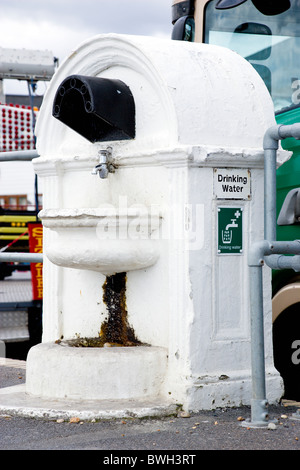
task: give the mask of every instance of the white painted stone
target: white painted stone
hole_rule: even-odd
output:
[[[263,137],[266,130],[275,123],[272,101],[261,79],[249,63],[231,51],[220,47],[167,40],[110,34],[97,36],[80,45],[61,66],[52,80],[39,115],[37,127],[38,149],[41,157],[34,161],[35,170],[44,182],[44,250],[47,256],[44,265],[44,319],[43,342],[49,344],[61,337],[68,339],[78,336],[97,336],[107,313],[102,290],[108,265],[117,271],[127,269],[127,306],[129,322],[140,341],[166,350],[168,358],[163,372],[164,378],[153,391],[183,404],[184,408],[192,410],[249,404],[251,397],[250,329],[247,256],[249,244],[263,238]],[[136,138],[132,140],[92,144],[51,116],[51,111],[56,90],[65,77],[76,74],[122,79],[130,88],[136,103]],[[238,256],[217,256],[217,215],[219,205],[237,205],[243,209],[243,254]],[[216,199],[213,189],[214,167],[251,170],[251,198],[239,201]],[[268,398],[271,402],[281,397],[281,378],[273,367],[271,321],[270,269],[265,272],[266,366]],[[128,232],[119,245],[113,230],[109,230],[107,239],[100,238],[96,248],[99,225],[107,215],[108,208],[116,214],[129,215],[125,227],[137,227],[136,220],[129,217],[137,207],[141,211],[141,231]],[[98,151],[112,146],[112,156],[118,168],[103,181],[90,173],[98,161]],[[31,393],[35,393],[35,383],[43,373],[41,362],[45,363],[44,375],[47,374],[47,354],[44,354],[37,372],[34,367],[35,354],[28,357],[28,381]],[[54,394],[65,376],[62,368],[51,386]],[[147,228],[145,213],[154,221],[154,227]],[[145,381],[151,372],[146,366],[141,372]],[[113,229],[114,220],[107,218],[108,228]],[[279,152],[280,161],[288,157],[285,152]],[[93,259],[93,250],[99,262],[96,267]],[[114,380],[113,374],[106,374],[107,381]],[[93,249],[87,248],[92,238]],[[79,372],[74,358],[74,371]],[[83,385],[80,394],[84,400]]]
[[[51,243],[46,252],[50,261],[59,266],[97,271],[107,275],[111,275],[117,272],[126,272],[132,270],[146,268],[152,265],[157,261],[159,254],[156,240],[151,240],[149,236],[149,229],[148,212],[143,213],[137,210],[116,211],[113,207],[102,209],[88,209],[44,210],[39,213],[45,227],[51,229],[57,233],[56,240]]]
[[[167,358],[166,349],[145,346],[135,347],[88,348],[74,347],[63,344],[44,343],[37,345],[30,349],[28,358],[26,388],[27,393],[45,398],[65,399],[106,400],[145,398],[157,396],[164,378]],[[45,362],[48,366],[45,374]],[[146,368],[147,374],[143,373]]]

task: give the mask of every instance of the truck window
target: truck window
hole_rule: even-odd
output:
[[[235,8],[220,11],[215,8],[217,1],[211,1],[207,3],[204,13],[204,42],[229,48],[235,51],[249,61],[261,76],[265,83],[273,99],[275,112],[279,113],[300,105],[300,67],[298,58],[300,50],[300,0],[295,0],[288,10],[278,15],[265,15],[259,12],[252,2],[248,1]]]

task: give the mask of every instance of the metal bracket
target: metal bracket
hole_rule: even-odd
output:
[[[281,226],[284,225],[292,225],[300,222],[300,188],[295,188],[290,190],[286,196],[282,206],[277,220],[277,224]]]
[[[268,410],[268,404],[267,400],[263,399],[264,400],[258,399],[251,399],[251,420],[246,420],[241,423],[242,427],[253,428],[259,428],[268,427],[270,423],[278,424],[278,420],[275,419],[271,420],[269,419]]]

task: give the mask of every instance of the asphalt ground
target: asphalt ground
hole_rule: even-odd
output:
[[[57,419],[25,417],[5,413],[0,414],[0,450],[32,450],[49,450],[53,451],[74,450],[97,451],[91,454],[96,464],[121,464],[133,467],[140,465],[172,465],[185,464],[194,465],[202,463],[202,451],[216,451],[300,450],[300,420],[295,419],[294,415],[300,404],[295,402],[286,402],[269,408],[270,418],[279,420],[277,424],[268,428],[249,428],[241,423],[252,415],[250,407],[231,408],[219,409],[188,414],[179,414],[158,418],[127,418],[91,420],[80,420],[75,416],[68,419]],[[9,387],[24,384],[26,379],[26,361],[3,360],[0,364],[0,388]],[[70,453],[68,458],[73,459],[76,454]]]

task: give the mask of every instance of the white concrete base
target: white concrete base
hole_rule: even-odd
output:
[[[167,353],[164,348],[148,346],[101,348],[86,348],[72,347],[65,344],[43,343],[32,347],[28,353],[26,371],[26,393],[37,397],[56,399],[109,400],[127,400],[159,396],[166,372],[167,362]]]
[[[209,375],[202,377],[195,377],[191,378],[190,386],[187,394],[188,398],[188,402],[183,404],[185,409],[193,410],[194,412],[202,410],[211,410],[217,408],[247,406],[251,405],[252,395],[252,383],[253,379],[250,371],[228,371],[229,376],[220,374],[215,376]],[[283,382],[278,372],[275,368],[266,368],[266,397],[269,404],[277,404],[280,400],[284,392]]]
[[[170,400],[159,397],[145,399],[123,400],[95,400],[49,399],[37,397],[27,393],[25,384],[4,388],[0,390],[0,415],[16,416],[30,418],[37,418],[49,420],[61,419],[68,420],[73,417],[81,418],[81,420],[131,418],[162,417],[176,415],[181,407]]]

